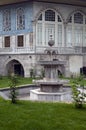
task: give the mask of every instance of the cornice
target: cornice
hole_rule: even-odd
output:
[[[75,5],[79,6],[83,6],[86,7],[86,0],[68,0],[70,1],[66,0],[0,0],[0,5],[12,4],[15,3],[28,2],[33,2],[31,1],[38,2],[45,2],[52,3],[65,4],[73,5],[77,6]]]

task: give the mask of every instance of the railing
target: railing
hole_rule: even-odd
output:
[[[84,46],[83,48],[81,47],[52,47],[52,49],[57,51],[58,54],[79,54],[86,53],[86,49],[85,48],[83,52],[83,50]],[[50,49],[49,47],[36,47],[36,52],[39,53],[44,53],[45,50]]]
[[[50,49],[50,47],[38,47],[40,46],[35,47],[31,46],[33,47],[25,47],[11,48],[6,48],[8,47],[4,48],[0,48],[0,54],[17,54],[32,53],[38,53],[39,54],[44,53],[45,55],[44,51],[48,49]],[[86,54],[86,47],[52,47],[52,49],[57,51],[58,54],[84,54],[82,53]]]
[[[19,47],[14,49],[14,53],[33,53],[34,51],[34,47],[25,47],[21,48],[23,47]]]
[[[34,51],[34,47],[21,47],[15,48],[11,48],[5,47],[7,48],[0,48],[0,54],[20,54],[29,53],[33,53]]]
[[[5,52],[3,53],[12,52],[12,48],[11,48],[5,47],[7,48],[0,48],[0,53],[2,53]]]

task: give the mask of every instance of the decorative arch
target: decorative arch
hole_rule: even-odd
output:
[[[12,59],[8,61],[5,65],[7,71],[7,75],[14,73],[14,74],[24,77],[24,68],[20,61],[15,59]]]
[[[63,15],[59,15],[61,14],[55,9],[51,8],[45,8],[41,10],[40,11],[35,18],[36,22],[36,46],[48,46],[48,41],[51,39],[55,41],[55,46],[58,46],[56,47],[60,46],[60,47],[62,46],[64,41],[63,37],[64,27],[62,26],[64,26],[63,22],[64,24],[64,20],[62,16]]]
[[[67,46],[80,46],[80,47],[82,46],[86,46],[86,37],[85,39],[86,35],[86,14],[81,10],[76,10],[72,11],[69,15],[67,19],[67,26],[66,33],[67,35],[66,40]]]
[[[70,12],[66,21],[67,24],[70,18],[73,14],[78,12],[82,14],[82,15],[86,15],[86,13],[84,11],[78,9],[74,10],[71,12],[71,14]]]
[[[65,22],[64,16],[61,14],[59,10],[51,7],[45,7],[41,9],[36,15],[34,20],[36,23],[39,17],[42,13],[43,12],[47,10],[51,10],[57,13],[61,16],[63,22]]]

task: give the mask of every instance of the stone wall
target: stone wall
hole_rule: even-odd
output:
[[[22,54],[24,55],[18,54],[20,55],[0,55],[0,75],[4,75],[2,76],[7,75],[8,75],[8,68],[7,67],[8,63],[9,63],[14,60],[18,61],[23,67],[24,71],[24,75],[25,77],[29,77],[30,75],[30,69],[33,68],[34,68],[34,63],[35,65],[34,61],[35,63],[35,59],[34,55],[31,55],[27,54],[29,55]]]
[[[70,74],[76,74],[74,75],[78,74],[76,75],[80,74],[80,69],[83,65],[83,57],[79,55],[72,55],[71,57],[70,55],[69,62],[69,68]]]
[[[24,75],[25,77],[29,77],[30,75],[30,70],[32,69],[36,69],[37,74],[39,75],[41,74],[40,70],[41,72],[42,68],[38,63],[38,62],[40,59],[40,55],[38,56],[37,54],[37,56],[34,54],[19,54],[15,55],[0,55],[0,75],[7,75],[8,73],[7,66],[10,61],[15,60],[19,62],[23,67],[24,71]],[[80,55],[57,55],[57,59],[62,60],[60,61],[65,61],[65,63],[62,69],[62,71],[66,77],[68,77],[72,75],[73,74],[78,74],[76,75],[80,74],[80,68],[83,67],[83,57]],[[46,56],[46,60],[47,60],[50,58]],[[42,56],[42,60],[44,60],[43,55]],[[62,67],[58,68],[61,69],[61,68]]]
[[[19,35],[23,34],[24,36],[24,45],[23,49],[24,49],[30,46],[29,41],[29,33],[36,32],[34,31],[33,30],[33,23],[34,19],[36,21],[38,17],[41,12],[42,11],[48,8],[50,9],[54,9],[55,10],[62,16],[64,24],[65,23],[67,23],[67,20],[68,18],[74,11],[79,10],[85,14],[86,13],[86,9],[85,7],[75,6],[59,4],[49,3],[33,2],[35,3],[29,2],[26,3],[16,4],[1,6],[0,9],[0,49],[2,49],[4,46],[4,36],[11,36],[11,48],[14,49],[18,46],[16,46],[17,42],[17,35]],[[20,64],[22,64],[24,71],[24,76],[26,77],[30,76],[30,69],[34,68],[38,70],[39,72],[41,69],[41,67],[37,64],[36,64],[40,59],[40,55],[38,55],[36,56],[34,52],[30,53],[29,50],[27,54],[26,51],[25,51],[21,53],[21,52],[16,53],[15,49],[13,53],[13,50],[12,53],[6,53],[6,55],[3,51],[3,54],[0,54],[0,75],[7,75],[8,73],[7,66],[9,62],[13,60],[17,60]],[[59,55],[59,53],[56,57],[57,59],[66,61],[66,63],[64,66],[64,72],[65,76],[69,77],[72,73],[76,73],[79,74],[80,72],[80,68],[84,66],[86,66],[86,58],[85,54],[84,57],[81,55]],[[25,11],[25,29],[23,30],[17,30],[16,27],[16,9],[20,7],[23,7]],[[9,31],[3,31],[3,11],[6,9],[10,9],[11,11],[11,28],[13,28]],[[34,47],[35,45],[35,38],[36,34],[32,34],[34,35],[33,42],[34,40]],[[44,56],[41,58],[44,59],[48,60],[48,57]],[[34,25],[35,27],[35,24]],[[1,50],[0,51],[1,53]]]

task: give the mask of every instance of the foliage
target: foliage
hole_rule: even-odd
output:
[[[85,103],[86,94],[84,92],[84,83],[82,82],[83,78],[82,74],[81,76],[78,77],[71,80],[71,84],[72,88],[73,97],[76,108],[82,108],[84,103]],[[79,89],[79,85],[81,89],[80,91]]]
[[[14,75],[9,77],[10,81],[10,85],[9,83],[10,88],[10,92],[11,96],[10,95],[11,101],[11,102],[15,104],[17,100],[17,98],[16,85],[17,85],[19,81],[18,77],[19,78],[18,76]]]
[[[65,79],[65,76],[62,74],[61,74],[57,76],[60,77],[58,78]]]
[[[34,69],[31,69],[30,72],[30,77],[33,78],[35,77],[35,73],[36,73]]]
[[[45,73],[44,69],[41,69],[41,78],[44,78],[45,77]]]

